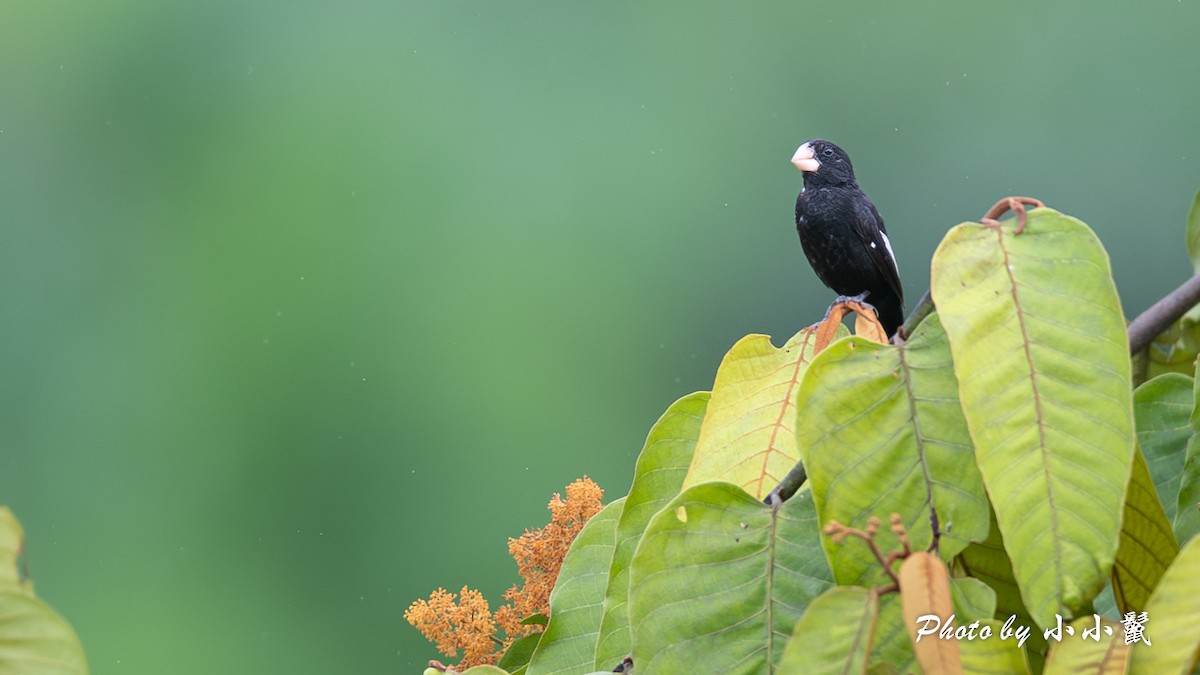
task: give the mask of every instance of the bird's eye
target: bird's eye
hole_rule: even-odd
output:
[[[834,155],[834,151],[830,148],[826,147],[822,152],[822,155],[826,157],[830,157]]]

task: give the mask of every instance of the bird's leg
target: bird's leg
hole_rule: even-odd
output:
[[[856,303],[869,306],[864,300],[869,295],[869,291],[865,291],[855,296],[849,296],[841,295],[837,296],[827,309],[821,322],[828,320],[833,308],[842,303]]]
[[[834,305],[844,302],[852,302],[861,304],[865,304],[865,299],[870,293],[870,291],[866,291],[854,296],[849,296],[841,295],[837,296],[833,302]]]
[[[1014,233],[1014,236],[1022,233],[1027,224],[1026,205],[1038,208],[1044,207],[1043,203],[1036,198],[1017,196],[1011,196],[1000,200],[985,213],[980,222],[987,225],[995,227],[999,225],[998,218],[1011,210],[1016,215],[1018,226]]]
[[[879,315],[879,310],[873,305],[864,300],[870,295],[870,291],[865,291],[857,295],[853,296],[838,295],[827,309],[822,321],[827,320],[834,307],[843,303],[855,303],[869,309],[875,313],[877,318]]]

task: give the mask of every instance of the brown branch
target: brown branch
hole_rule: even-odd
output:
[[[1128,325],[1128,334],[1131,354],[1135,354],[1147,348],[1156,336],[1162,333],[1194,306],[1200,303],[1200,274],[1197,274],[1143,312]]]
[[[775,489],[771,491],[763,501],[769,506],[776,507],[792,497],[807,480],[806,470],[801,460],[797,462]]]
[[[901,344],[909,338],[918,326],[928,315],[934,311],[935,307],[929,289],[921,297],[911,313],[893,338],[893,343],[897,344]]]

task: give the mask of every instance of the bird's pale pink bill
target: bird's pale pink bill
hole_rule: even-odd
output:
[[[821,167],[820,162],[816,159],[814,150],[809,143],[806,142],[798,148],[791,160],[793,165],[803,172],[816,172]]]

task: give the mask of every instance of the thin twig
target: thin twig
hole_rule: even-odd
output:
[[[923,320],[935,309],[931,294],[928,289],[921,297],[915,307],[896,334],[898,337],[893,340],[896,344],[901,344],[909,338]]]
[[[1143,312],[1128,325],[1128,334],[1131,354],[1135,354],[1148,347],[1155,337],[1167,329],[1200,301],[1200,274],[1197,274]]]
[[[806,470],[802,462],[798,461],[782,480],[779,485],[770,492],[764,500],[767,505],[774,507],[791,498],[807,480]]]

